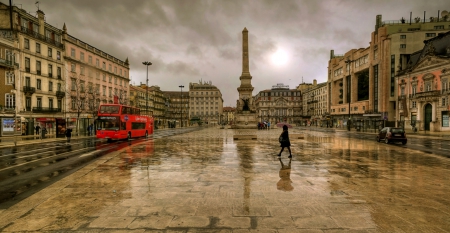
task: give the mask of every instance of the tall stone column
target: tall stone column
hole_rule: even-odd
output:
[[[242,33],[243,35],[243,40],[242,47],[243,45],[242,56],[243,56],[242,63],[242,76],[250,76],[249,67],[249,59],[248,40],[248,31],[245,27]]]
[[[252,92],[254,88],[252,87],[251,82],[252,76],[250,75],[249,66],[249,50],[248,31],[245,27],[242,33],[243,37],[242,38],[242,73],[240,78],[241,84],[237,89],[239,93],[239,97],[238,104],[237,108],[241,111],[245,104],[246,105],[251,109],[249,110],[253,110],[252,96]],[[246,100],[246,103],[244,103],[244,100]]]

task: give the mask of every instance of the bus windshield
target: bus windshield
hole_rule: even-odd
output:
[[[119,117],[101,116],[99,118],[98,116],[97,124],[98,130],[119,130],[120,123],[119,121]]]
[[[98,112],[102,113],[117,114],[119,113],[120,106],[103,105],[101,106],[100,107],[100,111]]]

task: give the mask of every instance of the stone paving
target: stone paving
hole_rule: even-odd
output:
[[[280,149],[277,139],[281,129],[267,131],[208,128],[200,131],[148,141],[102,157],[67,177],[11,207],[0,209],[0,231],[7,232],[33,231],[38,232],[202,232],[291,232],[450,232],[450,198],[449,159],[422,153],[393,145],[355,139],[339,138],[319,132],[303,132],[298,129],[290,129],[291,134],[304,133],[304,139],[292,139],[293,160],[289,160],[286,149],[280,160],[276,156]],[[257,140],[232,140],[235,134],[257,134]]]

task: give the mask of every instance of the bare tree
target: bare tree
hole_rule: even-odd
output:
[[[70,96],[70,108],[71,112],[76,112],[77,119],[76,124],[76,132],[79,133],[79,121],[81,113],[86,110],[86,105],[88,104],[89,96],[88,92],[86,89],[86,81],[76,73],[74,72],[66,72],[70,75],[66,76],[70,81],[69,86],[66,86],[66,96]]]
[[[114,95],[118,97],[119,104],[126,105],[130,104],[129,103],[129,97],[127,89],[122,86],[118,87],[120,88],[114,88]]]

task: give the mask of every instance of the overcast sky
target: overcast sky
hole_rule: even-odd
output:
[[[327,66],[331,49],[337,54],[342,54],[353,48],[364,48],[369,46],[370,34],[374,29],[376,15],[381,14],[383,20],[398,20],[403,17],[409,19],[410,12],[422,18],[425,10],[427,18],[438,15],[438,11],[450,10],[449,0],[259,0],[39,0],[39,8],[45,13],[46,22],[61,29],[65,22],[69,34],[124,61],[128,57],[130,64],[131,84],[146,83],[146,67],[141,63],[148,60],[154,64],[149,67],[149,85],[159,85],[163,91],[179,91],[179,85],[184,85],[186,91],[190,82],[210,81],[220,89],[223,95],[224,106],[235,106],[238,96],[239,78],[242,72],[242,30],[246,27],[249,31],[249,45],[250,71],[254,88],[253,95],[278,83],[284,83],[294,88],[303,81],[309,83],[314,79],[324,83],[327,78]],[[14,0],[13,4],[34,15],[37,9],[35,4],[36,0]],[[9,0],[1,0],[4,4],[9,4]]]

